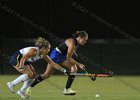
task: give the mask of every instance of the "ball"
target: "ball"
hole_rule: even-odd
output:
[[[95,97],[98,98],[101,96],[98,94],[96,94]]]

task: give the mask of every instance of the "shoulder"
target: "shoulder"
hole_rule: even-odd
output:
[[[73,38],[68,38],[65,43],[66,43],[67,46],[71,48],[73,48],[75,46],[75,42]]]
[[[31,47],[28,52],[29,53],[33,55],[36,55],[37,53],[37,48]]]
[[[67,40],[66,38],[66,43],[76,44],[75,43],[75,42],[73,38],[68,38]]]
[[[37,51],[37,48],[30,48],[29,51]]]

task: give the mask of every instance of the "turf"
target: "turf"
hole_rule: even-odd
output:
[[[95,81],[91,81],[88,77],[84,76],[80,76],[76,77],[76,79],[72,87],[72,89],[76,90],[77,94],[73,96],[69,96],[63,95],[63,88],[64,88],[67,77],[65,76],[60,76],[54,75],[49,79],[39,84],[34,88],[32,90],[32,94],[29,100],[140,100],[140,76],[119,76],[107,78],[97,78],[97,80]],[[10,92],[6,86],[6,82],[11,80],[17,77],[16,75],[0,75],[0,100],[20,100],[20,98],[15,94],[10,93]],[[20,84],[15,87],[15,90],[18,90],[22,84]],[[101,96],[98,98],[96,98],[95,95],[98,94]]]

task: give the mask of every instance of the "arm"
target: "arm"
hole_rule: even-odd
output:
[[[35,56],[36,54],[36,49],[32,48],[27,52],[29,53],[27,53],[22,57],[20,61],[19,68],[20,69],[24,68],[24,64],[26,60],[30,58]]]
[[[86,67],[84,65],[78,62],[72,58],[73,52],[74,54],[75,43],[73,39],[68,39],[67,41],[66,39],[66,44],[68,47],[67,56],[67,60],[71,63],[78,66],[83,69],[83,67]]]
[[[54,68],[58,70],[67,74],[69,74],[69,72],[63,68],[58,64],[52,61],[48,55],[44,55],[43,58],[45,60]]]

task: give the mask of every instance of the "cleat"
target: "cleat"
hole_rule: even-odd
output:
[[[12,93],[14,94],[15,93],[14,90],[14,86],[11,82],[7,82],[7,86]]]
[[[23,92],[20,91],[20,89],[17,93],[18,96],[20,96],[20,98],[24,99],[28,99],[29,97]]]
[[[66,87],[63,92],[65,96],[66,95],[75,95],[76,93],[76,91],[74,91],[70,88],[66,89]]]
[[[25,92],[26,95],[30,97],[31,95],[31,87],[28,87],[26,91]]]

